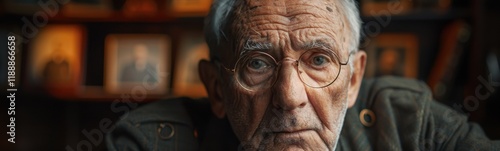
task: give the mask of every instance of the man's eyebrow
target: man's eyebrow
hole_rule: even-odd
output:
[[[252,39],[248,39],[245,43],[243,47],[243,51],[241,51],[241,55],[242,54],[248,51],[263,50],[269,50],[273,48],[272,43],[267,41],[256,41]]]
[[[318,40],[313,40],[309,42],[304,43],[303,45],[299,46],[299,49],[303,50],[318,49],[325,49],[329,50],[334,51],[333,46],[329,43],[322,39],[316,39]]]

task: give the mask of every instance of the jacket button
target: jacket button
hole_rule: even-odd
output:
[[[158,134],[160,138],[165,140],[169,139],[173,137],[175,133],[175,130],[173,125],[169,123],[161,123],[159,126],[158,130]]]
[[[374,125],[376,121],[376,117],[373,111],[369,109],[364,109],[360,112],[359,119],[360,117],[360,121],[364,126],[369,127],[373,126]]]

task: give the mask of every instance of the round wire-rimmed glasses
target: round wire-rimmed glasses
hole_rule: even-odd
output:
[[[323,50],[322,49],[318,50],[314,49],[315,50],[307,50],[301,54],[298,60],[286,58],[278,62],[270,54],[260,51],[250,51],[241,56],[236,62],[233,69],[228,68],[216,60],[214,61],[221,65],[225,70],[233,73],[234,77],[240,86],[251,91],[267,89],[274,85],[278,76],[278,73],[283,61],[292,61],[300,78],[301,81],[306,85],[313,88],[323,88],[328,86],[335,82],[340,73],[342,65],[347,65],[353,52],[350,53],[346,62],[345,63],[341,62],[337,54],[331,51]]]

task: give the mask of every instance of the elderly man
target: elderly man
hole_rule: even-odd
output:
[[[210,48],[211,61],[200,61],[199,66],[199,74],[209,94],[210,108],[215,118],[210,119],[206,112],[205,100],[177,99],[156,102],[132,112],[124,117],[107,137],[109,150],[305,150],[321,151],[338,149],[343,150],[500,150],[500,141],[490,141],[476,124],[467,123],[466,118],[449,108],[432,101],[430,92],[424,83],[391,77],[362,81],[366,60],[366,53],[357,50],[360,36],[360,21],[355,2],[350,0],[272,0],[217,0],[213,5],[205,24],[206,38]]]

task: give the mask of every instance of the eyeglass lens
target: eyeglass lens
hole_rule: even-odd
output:
[[[237,62],[235,68],[236,78],[239,84],[249,90],[259,90],[268,88],[273,85],[277,78],[279,62],[278,62],[270,55],[263,52],[256,51],[254,52],[250,52],[241,57]],[[321,50],[308,50],[301,55],[298,61],[297,73],[304,84],[314,88],[321,88],[329,85],[335,81],[340,71],[340,63],[337,56],[332,52]]]

